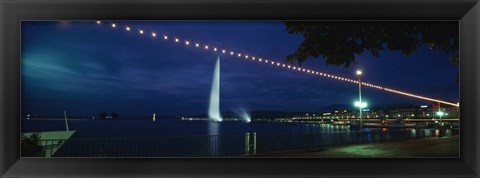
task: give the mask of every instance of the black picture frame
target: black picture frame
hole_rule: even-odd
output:
[[[1,0],[0,5],[1,24],[0,97],[0,177],[150,177],[155,176],[162,177],[478,177],[480,173],[479,151],[480,87],[479,71],[480,43],[480,5],[479,0],[292,0],[155,0],[41,0]],[[20,21],[25,20],[164,20],[170,20],[458,20],[460,24],[460,81],[461,141],[460,158],[384,159],[375,158],[371,159],[281,158],[106,158],[20,158],[19,148],[20,88]]]

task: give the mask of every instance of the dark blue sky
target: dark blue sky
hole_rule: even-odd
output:
[[[155,30],[159,35],[165,34],[221,47],[281,61],[289,54],[293,53],[302,40],[302,35],[287,34],[283,22],[197,22],[181,21],[119,22],[114,30],[107,21],[98,26],[95,21],[53,22],[23,22],[22,29],[22,114],[51,114],[60,115],[65,110],[74,115],[98,115],[99,111],[117,112],[123,115],[149,115],[154,112],[164,115],[178,115],[206,113],[207,109],[214,66],[217,54],[180,43],[166,42],[160,38],[152,38],[149,33]],[[221,111],[238,109],[257,110],[309,111],[316,111],[321,107],[333,104],[351,104],[358,98],[358,86],[354,84],[287,70],[227,55],[221,58]],[[358,63],[348,68],[333,66],[326,66],[324,60],[320,58],[303,63],[302,66],[333,74],[353,78],[356,68],[364,70],[363,80],[386,87],[453,102],[458,102],[459,85],[455,81],[459,65],[453,65],[448,59],[451,53],[430,50],[424,46],[421,50],[409,56],[404,56],[399,52],[383,51],[378,58],[370,56],[367,52],[358,56]],[[364,87],[363,99],[374,105],[393,104],[433,104],[430,102]],[[145,29],[146,34],[140,36],[135,30],[128,32],[123,28],[126,24],[130,26]]]

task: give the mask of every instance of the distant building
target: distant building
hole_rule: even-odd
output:
[[[431,106],[424,107],[420,107],[418,110],[418,117],[421,118],[427,118],[438,117],[437,113],[439,110],[443,112],[445,115],[441,117],[446,118],[459,118],[459,107],[449,106],[441,106],[440,109],[437,107],[438,108],[432,107],[435,105],[429,105]]]
[[[367,119],[389,119],[422,118],[436,118],[438,117],[437,113],[439,110],[439,107],[435,108],[433,104],[429,106],[409,106],[393,108],[379,109],[374,109],[364,108],[362,111],[362,118]],[[359,118],[359,110],[335,110],[331,112],[326,112],[322,113],[321,119],[355,119]],[[459,118],[459,107],[449,106],[442,106],[440,109],[445,115],[441,118]]]
[[[440,118],[437,114],[439,108],[433,105],[423,106],[418,106],[412,105],[403,107],[387,108],[380,109],[378,108],[364,108],[362,111],[362,118],[370,121],[392,119],[398,120],[400,122],[405,119],[425,119]],[[350,110],[344,109],[337,109],[329,112],[314,113],[312,112],[308,113],[304,112],[260,112],[252,114],[256,119],[269,118],[274,120],[289,121],[304,121],[308,122],[312,121],[317,122],[317,121],[328,122],[342,120],[346,120],[347,124],[351,120],[355,120],[359,119],[359,110],[357,109]],[[441,118],[459,118],[459,107],[442,105],[440,109],[444,114]]]
[[[413,118],[417,116],[417,108],[411,107],[407,107],[403,108],[397,108],[388,110],[388,113],[389,117],[387,118]]]

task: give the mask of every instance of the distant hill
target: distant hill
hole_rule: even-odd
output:
[[[273,111],[251,111],[247,113],[249,114],[251,118],[282,118],[289,117],[302,116],[306,114],[306,113],[313,114],[315,113],[313,112],[293,112]],[[240,113],[243,113],[240,111],[226,111],[221,114],[223,118],[236,118],[240,117]],[[205,118],[209,116],[206,114],[197,114],[199,115],[184,116],[186,117],[201,118]]]
[[[358,110],[358,108],[354,107],[353,104],[332,104],[330,105],[329,105],[319,108],[318,112],[331,112],[335,110],[344,110],[342,109],[351,110]],[[404,108],[413,108],[418,107],[420,106],[409,104],[386,104],[388,105],[383,104],[381,105],[370,105],[366,108],[373,109],[385,109]]]
[[[343,111],[341,110],[346,110],[350,111],[359,109],[350,104],[330,104],[332,105],[327,105],[319,108],[316,112],[296,112],[274,111],[252,111],[248,112],[251,118],[284,118],[300,116],[304,116],[307,114],[311,115],[316,114],[320,115],[324,112],[333,112],[336,110]],[[387,109],[402,108],[406,108],[419,107],[414,105],[408,104],[394,104],[390,105],[374,105],[367,107],[370,109]],[[242,111],[226,111],[221,113],[223,118],[239,118]],[[194,115],[187,115],[182,117],[203,118],[207,118],[209,114],[198,114]]]
[[[344,104],[331,104],[333,105],[328,105],[320,108],[319,107],[318,112],[322,113],[323,112],[331,112],[335,110],[351,110],[355,109],[352,105]]]

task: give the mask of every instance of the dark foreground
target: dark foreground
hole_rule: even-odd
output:
[[[456,136],[438,138],[438,137],[414,139],[391,142],[374,143],[366,144],[355,144],[332,147],[314,151],[302,151],[280,152],[268,154],[255,155],[261,157],[304,157],[337,158],[405,158],[436,157],[459,157],[459,135],[454,135]]]

